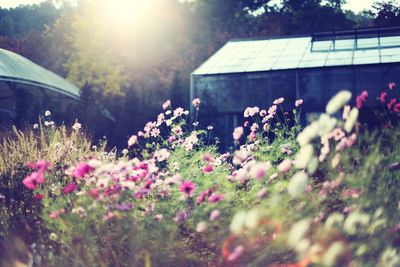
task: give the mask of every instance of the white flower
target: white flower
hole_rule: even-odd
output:
[[[351,132],[354,126],[357,121],[359,113],[359,111],[358,109],[354,107],[351,111],[348,118],[345,123],[344,126],[345,131],[349,133]]]
[[[305,169],[313,157],[314,155],[314,150],[312,145],[310,144],[309,144],[300,148],[300,149],[295,159],[295,167],[299,169]]]
[[[351,92],[346,90],[341,90],[343,91],[338,92],[328,103],[326,107],[326,112],[329,114],[333,114],[340,110],[351,98],[352,97],[352,93]]]
[[[362,213],[356,211],[356,212],[351,213],[346,220],[343,227],[344,229],[348,234],[355,235],[361,226],[362,227],[368,225],[370,221],[370,217],[368,214]]]
[[[307,184],[308,177],[306,173],[303,171],[299,171],[301,172],[297,172],[291,179],[287,188],[289,195],[294,198],[300,197],[305,191]]]
[[[327,219],[325,223],[325,227],[329,229],[335,226],[336,225],[340,227],[344,220],[344,215],[340,213],[332,213]]]
[[[242,211],[244,210],[237,212],[234,216],[230,225],[230,231],[235,234],[240,234],[242,231],[244,227],[246,220],[246,211]]]
[[[256,229],[259,224],[260,218],[260,214],[259,210],[255,209],[251,209],[246,215],[245,226],[249,229],[254,230],[252,229]]]
[[[297,222],[294,224],[289,232],[289,233],[287,241],[288,245],[292,247],[295,247],[301,239],[303,239],[307,233],[309,229],[311,221],[311,219],[307,218]]]
[[[123,155],[129,154],[127,153],[129,152],[128,149],[123,149],[122,152]]]
[[[318,167],[318,159],[315,157],[313,157],[310,161],[307,167],[307,170],[309,174],[314,174],[316,171]]]
[[[335,241],[330,245],[328,249],[325,253],[323,257],[322,262],[324,266],[335,266],[335,264],[337,260],[346,250],[344,244],[340,241]]]
[[[322,136],[326,134],[331,133],[334,128],[335,128],[337,121],[337,119],[331,117],[327,114],[321,114],[318,121],[319,130],[318,132],[320,136]]]
[[[48,109],[47,111],[46,109],[45,114],[46,117],[51,115],[51,113]]]
[[[133,135],[129,138],[128,143],[128,147],[130,147],[134,145],[136,142],[137,144],[137,136],[135,135]]]
[[[33,125],[33,129],[38,129],[39,127],[40,126],[36,123]]]
[[[319,125],[316,121],[312,123],[305,128],[304,128],[302,132],[298,134],[297,139],[298,142],[300,146],[304,146],[310,143],[314,138],[318,136],[319,129]]]
[[[77,120],[72,127],[73,130],[78,131],[80,128],[81,130],[81,125]]]
[[[393,267],[400,266],[400,256],[398,253],[397,255],[396,249],[390,247],[386,249],[381,256],[379,267]]]
[[[196,231],[200,233],[208,231],[207,230],[207,223],[204,221],[202,221],[198,223],[196,227]]]

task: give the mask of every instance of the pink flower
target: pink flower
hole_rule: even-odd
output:
[[[295,101],[295,106],[298,107],[303,104],[303,99],[299,99]]]
[[[198,108],[200,104],[200,99],[199,98],[195,98],[194,100],[193,98],[192,105],[196,108]]]
[[[353,146],[357,138],[357,136],[354,132],[346,141],[346,147],[349,148]]]
[[[211,203],[216,203],[222,201],[224,198],[225,197],[221,194],[214,194],[214,193],[209,197],[208,198],[208,202]]]
[[[201,192],[197,198],[196,203],[198,205],[199,205],[204,202],[204,201],[208,194],[208,192]]]
[[[31,190],[35,190],[38,184],[44,184],[45,182],[45,180],[43,176],[43,173],[39,171],[40,172],[33,172],[23,179],[23,183],[25,186],[27,188]]]
[[[292,165],[292,161],[287,159],[283,160],[278,166],[278,168],[279,172],[284,173],[288,172],[291,169]]]
[[[393,109],[396,113],[400,113],[400,102],[396,104],[395,105]]]
[[[191,197],[196,188],[196,185],[189,180],[185,180],[180,186],[180,192],[181,192],[185,195],[189,197]]]
[[[75,190],[76,190],[77,187],[75,183],[73,182],[70,183],[64,188],[63,193],[66,194],[73,192]]]
[[[259,108],[255,106],[256,107],[247,107],[244,112],[244,117],[248,117],[251,116],[251,117],[258,113],[259,113]]]
[[[171,107],[171,101],[170,100],[166,100],[168,101],[164,102],[162,106],[163,110],[165,110],[170,107]]]
[[[87,163],[85,162],[80,162],[82,163],[78,163],[78,164],[73,171],[72,175],[76,178],[82,178],[87,174],[93,171],[95,169]]]
[[[273,102],[274,105],[278,105],[284,102],[284,98],[282,96],[281,98],[275,99]]]
[[[36,194],[34,197],[35,200],[42,200],[44,197],[44,195],[42,194]]]
[[[396,103],[396,99],[394,98],[392,98],[387,105],[388,109],[390,110],[395,103]]]
[[[207,154],[204,154],[202,159],[207,162],[213,162],[214,160],[213,156],[209,153],[205,153]]]
[[[259,113],[260,116],[262,117],[266,116],[267,112],[266,110],[261,110]]]
[[[383,92],[381,93],[379,98],[382,103],[385,103],[387,99],[387,93],[385,92]]]
[[[137,143],[137,139],[138,139],[136,135],[133,135],[129,138],[128,143],[128,147],[130,147]]]
[[[394,82],[390,82],[388,85],[389,89],[392,90],[395,88],[396,84]]]
[[[244,131],[243,127],[236,127],[234,130],[233,135],[233,139],[236,141],[238,141],[242,136],[244,132]]]
[[[205,166],[202,171],[204,171],[202,172],[206,174],[212,172],[214,170],[213,166],[209,164],[210,165]]]
[[[94,199],[96,199],[100,196],[99,195],[98,189],[92,188],[94,189],[90,189],[87,193],[87,195]]]
[[[277,107],[278,106],[275,105],[271,106],[268,110],[268,112],[269,116],[273,117],[276,113]]]

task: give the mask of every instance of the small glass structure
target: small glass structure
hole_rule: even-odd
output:
[[[314,113],[322,112],[328,100],[340,90],[346,89],[352,91],[353,95],[357,95],[364,90],[368,90],[370,99],[377,98],[380,92],[387,87],[390,82],[399,82],[400,72],[400,27],[393,28],[373,28],[323,33],[318,33],[306,36],[294,36],[264,39],[245,39],[231,40],[192,73],[191,78],[190,98],[199,97],[208,114],[207,119],[212,113],[212,120],[217,121],[214,126],[223,140],[223,145],[232,144],[232,129],[242,122],[244,108],[250,106],[269,107],[276,98],[285,97],[283,108],[292,111],[296,99],[304,99],[304,104],[302,108],[302,120]]]
[[[0,48],[0,125],[3,127],[13,124],[19,126],[25,123],[32,123],[38,121],[38,116],[44,113],[45,110],[51,110],[52,114],[52,118],[58,119],[58,121],[72,121],[79,117],[80,91],[76,86],[57,75],[41,67],[29,60],[15,53]]]

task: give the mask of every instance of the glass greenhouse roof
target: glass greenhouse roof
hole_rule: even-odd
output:
[[[368,29],[316,34],[304,37],[297,37],[274,39],[260,39],[232,40],[227,43],[204,63],[192,73],[195,75],[252,72],[277,70],[355,65],[389,63],[400,62],[400,28],[388,28],[384,29]]]
[[[56,74],[43,68],[29,60],[17,54],[0,48],[0,81],[8,81],[28,84],[52,90],[77,99],[80,98],[80,92],[79,88]]]

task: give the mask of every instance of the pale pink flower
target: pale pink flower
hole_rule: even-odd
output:
[[[332,168],[336,169],[340,162],[340,154],[338,154],[340,153],[336,154],[334,158],[332,159],[331,164]]]
[[[237,260],[242,254],[244,251],[244,247],[241,245],[239,245],[234,248],[232,253],[227,257],[227,261],[229,262]]]
[[[244,131],[243,127],[236,127],[234,130],[233,134],[233,138],[235,141],[239,140],[242,136],[244,132]]]
[[[164,102],[162,106],[163,110],[165,110],[170,107],[171,107],[171,101],[170,100],[166,100],[168,101]]]
[[[210,215],[210,219],[211,221],[215,221],[219,219],[221,214],[220,210],[216,209],[217,210],[213,210]]]
[[[273,102],[274,105],[278,105],[284,102],[284,98],[282,96],[281,98],[275,99]]]
[[[275,105],[271,106],[268,110],[268,112],[269,116],[273,117],[276,113],[277,107],[278,106]]]
[[[193,98],[192,105],[196,108],[198,108],[200,104],[200,102],[201,102],[199,98],[195,98],[194,100]]]
[[[292,161],[288,159],[286,159],[282,161],[278,166],[278,171],[282,173],[286,173],[287,172],[291,169],[292,165]]]
[[[267,123],[266,122],[263,126],[263,130],[265,131],[269,131],[270,127],[271,126]]]
[[[259,113],[260,116],[262,117],[266,116],[267,112],[266,110],[261,110]]]
[[[164,121],[165,117],[164,113],[160,113],[157,117],[157,125],[159,125]]]
[[[129,138],[128,143],[128,147],[130,147],[137,143],[138,137],[135,135],[133,135]]]
[[[220,194],[217,194],[213,193],[212,195],[208,197],[208,202],[211,203],[216,203],[222,201],[224,199],[224,195]]]
[[[199,222],[196,227],[196,232],[201,233],[202,233],[207,231],[207,223],[203,221],[201,222]]]
[[[197,198],[196,200],[196,204],[199,205],[204,202],[204,201],[208,195],[208,192],[201,192]]]
[[[214,157],[209,153],[205,153],[202,158],[204,161],[209,162],[214,162]]]
[[[332,131],[331,136],[336,140],[334,141],[338,141],[344,137],[345,135],[344,131],[340,128],[336,128]]]
[[[181,115],[185,114],[185,110],[183,108],[179,107],[175,109],[173,113],[174,116],[177,117],[181,116]]]
[[[265,163],[256,163],[251,167],[250,172],[249,171],[251,177],[258,180],[262,179],[266,174],[267,169]]]
[[[298,107],[303,104],[303,99],[299,99],[295,101],[295,106]]]
[[[258,124],[257,123],[253,123],[251,127],[250,126],[250,130],[253,132],[256,132],[258,128]]]
[[[343,109],[343,113],[342,118],[345,120],[347,120],[349,116],[351,110],[351,106],[349,105],[345,105]]]
[[[357,136],[354,132],[346,141],[346,147],[349,148],[353,146],[357,138]]]
[[[156,137],[160,135],[160,130],[158,128],[154,128],[150,131],[150,135],[153,137]]]
[[[261,189],[258,193],[257,191],[257,198],[261,198],[265,197],[268,192],[268,189],[264,187],[265,188]]]
[[[392,90],[396,87],[396,84],[394,82],[390,82],[388,85],[389,89]]]

